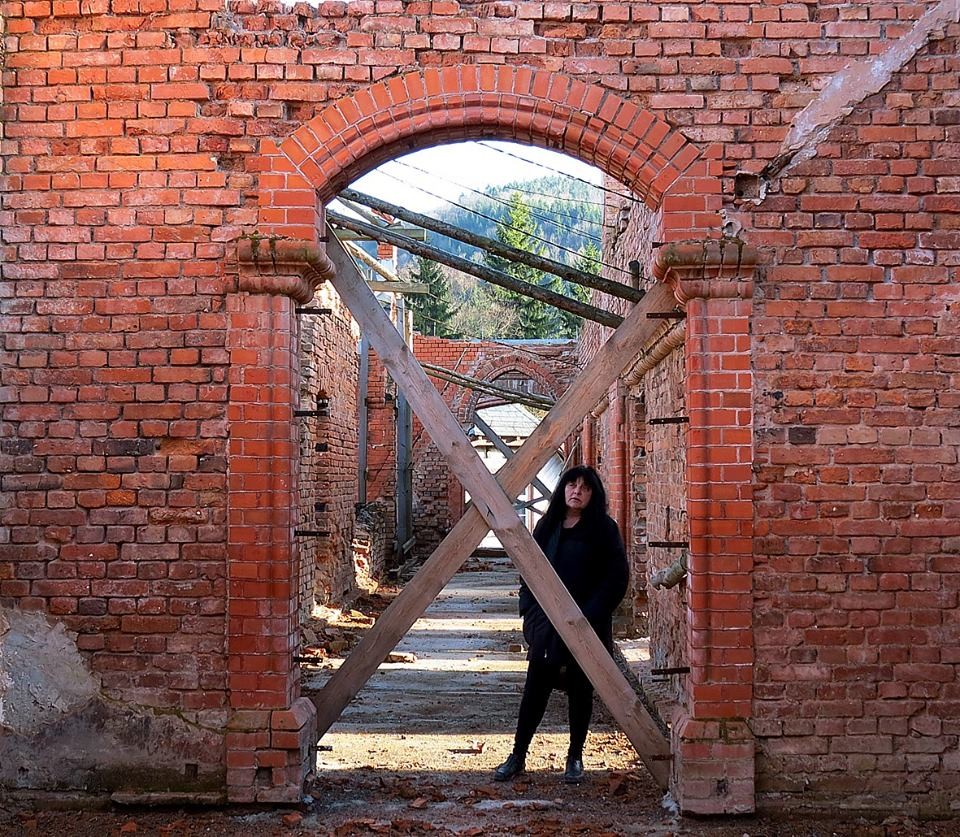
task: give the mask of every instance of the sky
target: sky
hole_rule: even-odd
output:
[[[353,183],[351,188],[377,196],[419,212],[427,212],[441,204],[446,199],[455,199],[469,188],[482,191],[485,187],[553,175],[558,171],[598,184],[602,182],[602,172],[569,156],[531,146],[485,140],[481,142],[465,142],[429,148],[406,155],[383,165]]]

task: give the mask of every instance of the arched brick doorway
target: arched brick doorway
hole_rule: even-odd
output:
[[[227,776],[233,798],[270,798],[255,788],[249,764],[275,763],[274,784],[292,787],[310,757],[312,705],[299,696],[299,673],[292,660],[297,634],[296,547],[293,536],[297,465],[294,422],[296,350],[294,301],[306,302],[330,265],[322,253],[323,206],[350,182],[389,158],[432,144],[484,137],[512,140],[559,150],[602,169],[659,211],[659,255],[654,273],[673,287],[687,311],[688,511],[691,523],[687,714],[673,730],[673,786],[686,810],[709,814],[753,809],[753,747],[747,726],[752,696],[751,568],[752,506],[750,502],[752,423],[749,359],[749,285],[743,251],[721,241],[719,150],[696,148],[663,121],[612,92],[559,75],[525,68],[464,66],[408,74],[372,86],[328,107],[280,144],[265,139],[260,150],[259,227],[240,247],[239,290],[229,301],[231,357],[229,547],[229,636],[231,705],[243,717],[252,712],[275,734],[268,743],[245,743],[231,754],[238,767]]]
[[[560,375],[557,369],[544,362],[537,362],[532,351],[528,356],[514,349],[503,348],[499,354],[479,355],[475,364],[465,373],[476,379],[494,384],[505,377],[512,376],[533,382],[535,392],[556,400],[566,391],[573,376]],[[466,428],[473,423],[482,399],[482,392],[463,390],[452,406],[462,427]],[[464,512],[465,494],[458,484],[450,487],[450,506],[452,515],[457,518]]]

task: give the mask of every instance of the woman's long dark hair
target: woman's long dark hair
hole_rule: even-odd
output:
[[[566,485],[582,478],[592,491],[590,502],[582,514],[583,521],[592,527],[602,522],[607,512],[607,501],[605,489],[596,470],[590,466],[581,465],[570,468],[561,476],[553,492],[548,508],[535,530],[550,531],[562,524],[566,514],[565,489]]]

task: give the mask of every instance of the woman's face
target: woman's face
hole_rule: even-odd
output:
[[[564,488],[565,493],[564,497],[567,509],[576,512],[581,512],[586,509],[590,502],[593,493],[591,488],[587,482],[581,476],[567,483]]]

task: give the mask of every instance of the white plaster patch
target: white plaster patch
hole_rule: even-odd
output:
[[[100,692],[97,680],[89,670],[73,639],[59,622],[52,624],[41,614],[24,612],[16,609],[0,608],[0,725],[22,735],[34,733],[46,725],[88,704]]]
[[[932,38],[943,37],[942,30],[946,25],[960,21],[960,0],[943,0],[915,23],[913,28],[879,55],[852,62],[832,77],[819,93],[795,118],[777,156],[766,169],[776,174],[791,164],[815,157],[819,146],[835,126],[839,124],[866,98],[881,90]]]

